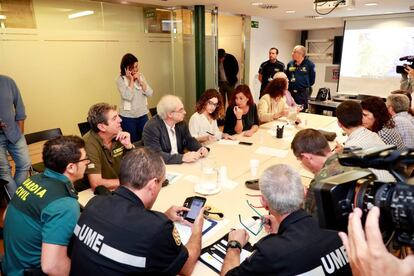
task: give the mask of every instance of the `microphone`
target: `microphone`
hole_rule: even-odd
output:
[[[414,55],[410,55],[412,56],[406,56],[399,58],[400,61],[409,60],[414,60]]]

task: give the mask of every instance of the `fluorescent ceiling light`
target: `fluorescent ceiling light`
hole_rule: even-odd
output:
[[[374,2],[370,3],[366,3],[363,5],[368,6],[377,6],[378,4]]]
[[[322,19],[324,17],[320,16],[315,16],[314,19]]]
[[[6,19],[6,16],[4,15],[0,15],[0,20],[2,20]]]
[[[86,10],[88,11],[83,11],[76,13],[74,13],[67,16],[69,17],[67,18],[72,19],[80,17],[94,14],[94,11]]]
[[[297,11],[292,10],[289,10],[285,11],[285,13],[290,14],[292,14],[296,12]]]
[[[261,2],[254,2],[250,4],[253,6],[260,6],[264,4]]]

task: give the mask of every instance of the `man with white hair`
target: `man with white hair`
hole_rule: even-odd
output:
[[[241,248],[248,242],[248,235],[245,229],[232,230],[229,234],[227,251],[222,268],[221,275],[296,275],[300,274],[313,275],[351,275],[348,259],[343,245],[336,231],[320,229],[316,221],[301,208],[304,197],[304,188],[301,182],[300,175],[288,165],[279,164],[267,168],[258,182],[262,193],[260,199],[263,206],[271,214],[262,217],[262,221],[266,221],[266,229],[271,233],[255,244],[253,253],[240,264],[240,258]]]
[[[394,120],[395,124],[397,130],[401,136],[406,147],[410,148],[414,148],[414,117],[409,114],[408,111],[410,107],[410,103],[409,99],[406,95],[398,94],[393,94],[388,96],[386,101],[386,105],[390,114]]]
[[[171,95],[164,95],[157,105],[157,115],[149,120],[144,127],[143,136],[143,142],[145,146],[150,148],[161,154],[166,164],[177,164],[193,162],[200,158],[205,157],[208,153],[207,148],[202,146],[190,133],[187,124],[183,121],[186,113],[182,102],[177,96]],[[185,153],[183,152],[189,150]]]
[[[315,71],[315,64],[306,57],[306,49],[303,45],[298,45],[293,48],[292,54],[292,59],[287,65],[286,73],[289,80],[289,90],[291,93],[297,104],[303,104],[306,111],[308,104],[308,99],[311,93],[311,88],[315,81],[316,74]]]

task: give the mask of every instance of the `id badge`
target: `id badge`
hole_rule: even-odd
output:
[[[125,111],[130,111],[132,106],[131,107],[131,102],[127,101],[124,101],[123,108]]]

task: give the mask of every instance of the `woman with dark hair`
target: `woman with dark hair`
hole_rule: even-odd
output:
[[[399,149],[403,149],[405,146],[403,141],[399,133],[395,128],[395,124],[390,114],[389,113],[385,103],[381,98],[372,96],[373,97],[368,97],[361,101],[361,105],[363,110],[363,126],[368,129],[378,134],[385,144],[389,144],[394,145]]]
[[[289,113],[289,108],[286,102],[284,95],[286,88],[287,90],[288,82],[285,78],[275,78],[267,85],[264,91],[264,95],[260,99],[258,105],[258,115],[261,123],[269,122],[270,121],[275,120],[283,116],[287,116]]]
[[[250,89],[247,85],[238,85],[235,89],[229,102],[229,105],[226,111],[225,123],[223,132],[232,135],[237,133],[238,135],[244,131],[244,136],[251,136],[258,130],[259,126],[259,120],[256,106],[253,99]]]
[[[121,125],[123,130],[130,133],[131,142],[141,140],[143,128],[148,119],[147,112],[148,114],[147,97],[152,96],[153,91],[146,81],[144,75],[139,71],[138,60],[134,55],[127,53],[122,58],[120,66],[120,75],[116,82],[118,90],[121,96],[120,111],[120,116],[122,120]]]
[[[196,111],[191,117],[189,123],[189,129],[192,136],[196,138],[200,142],[215,141],[222,138],[228,138],[227,134],[223,135],[220,131],[217,124],[217,120],[223,112],[223,103],[222,98],[219,92],[215,89],[207,89],[202,95],[196,105]]]

